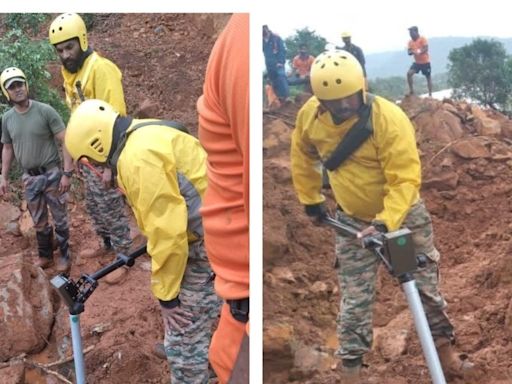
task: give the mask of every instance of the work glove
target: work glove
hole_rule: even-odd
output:
[[[305,205],[305,211],[307,215],[308,215],[315,225],[320,225],[323,223],[323,219],[324,219],[328,216],[328,212],[326,208],[325,203],[321,203],[309,205]]]

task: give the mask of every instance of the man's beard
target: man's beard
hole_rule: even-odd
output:
[[[82,63],[81,56],[80,58],[76,60],[70,59],[67,60],[62,63],[64,67],[68,72],[73,73],[77,73],[80,68]]]
[[[78,58],[76,59],[66,59],[68,60],[62,62],[62,64],[67,71],[71,73],[77,73],[82,67],[84,62],[87,58],[93,52],[90,46],[86,51],[82,51]]]

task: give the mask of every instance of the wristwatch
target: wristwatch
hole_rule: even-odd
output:
[[[74,172],[73,168],[72,170],[67,171],[63,171],[63,175],[69,178],[73,176],[72,175]]]

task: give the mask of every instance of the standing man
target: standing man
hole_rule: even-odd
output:
[[[286,49],[283,41],[281,37],[271,31],[267,25],[263,25],[263,50],[267,72],[269,78],[272,84],[273,89],[278,97],[281,104],[284,104],[287,100],[289,96],[289,88],[286,76],[285,66],[286,58]]]
[[[425,266],[418,268],[414,275],[430,328],[446,376],[464,376],[473,366],[466,360],[462,361],[452,348],[454,341],[454,328],[445,311],[447,305],[438,288],[440,254],[434,245],[432,221],[419,193],[421,182],[421,167],[412,124],[403,111],[393,103],[365,92],[363,70],[355,57],[343,51],[323,53],[317,57],[311,71],[311,82],[314,95],[299,111],[291,145],[291,167],[294,186],[301,203],[305,205],[306,213],[319,223],[326,214],[325,197],[321,194],[322,176],[318,166],[320,160],[329,164],[329,179],[337,205],[337,219],[341,222],[362,228],[361,237],[383,232],[394,231],[404,225],[413,231],[413,240],[416,252],[425,254],[428,259]],[[336,354],[342,359],[342,377],[352,383],[358,383],[364,355],[370,350],[372,343],[372,309],[376,294],[375,283],[380,260],[372,251],[362,248],[359,240],[337,234],[336,241],[337,272],[343,301],[338,319],[338,332],[340,347]],[[369,117],[364,126],[356,129],[371,132],[365,140],[356,145],[347,132],[364,116]],[[343,141],[353,150],[343,162],[333,162],[332,155],[338,155],[337,146]]]
[[[121,79],[122,75],[117,66],[107,59],[100,56],[89,47],[86,27],[83,20],[78,14],[66,13],[57,17],[50,26],[49,33],[49,41],[54,46],[62,64],[61,72],[64,79],[64,86],[66,97],[66,102],[72,113],[84,99],[99,99],[107,102],[122,115],[126,115],[126,109]],[[122,253],[127,254],[132,244],[128,219],[125,213],[125,206],[122,196],[114,186],[111,170],[107,167],[97,167],[102,176],[102,180],[86,166],[80,164],[80,171],[85,176],[86,192],[86,207],[92,219],[96,232],[103,239],[103,250],[98,251],[99,254],[112,250]]]
[[[356,45],[351,42],[351,36],[352,36],[350,32],[343,32],[341,35],[344,46],[340,47],[335,47],[337,48],[345,50],[351,53],[358,61],[363,69],[363,73],[365,81],[365,91],[367,88],[367,76],[365,66],[365,59],[363,51],[360,47]]]
[[[221,383],[242,384],[249,383],[249,338],[248,334],[249,308],[249,95],[249,14],[234,14],[219,37],[211,53],[206,72],[203,94],[199,99],[197,105],[199,117],[199,138],[208,155],[207,162],[208,187],[205,194],[202,212],[205,231],[205,242],[209,259],[216,274],[215,289],[219,296],[225,300],[222,310],[219,324],[213,338],[210,350],[210,361],[218,376]],[[238,52],[234,57],[231,52]]]
[[[118,184],[123,190],[135,216],[138,226],[147,239],[147,252],[152,258],[151,288],[154,295],[159,301],[165,328],[165,349],[170,366],[172,383],[207,384],[210,376],[208,365],[208,350],[214,325],[218,317],[221,303],[214,291],[212,271],[204,248],[202,219],[199,212],[207,184],[206,171],[206,154],[196,138],[175,128],[172,122],[151,119],[139,120],[121,116],[108,104],[100,100],[87,100],[80,105],[71,116],[66,135],[65,144],[71,156],[76,160],[86,157],[90,162],[110,167],[117,175]]]
[[[418,26],[413,26],[408,29],[411,39],[408,43],[408,55],[414,55],[414,61],[407,73],[407,78],[409,89],[409,94],[414,94],[413,85],[413,76],[421,71],[421,73],[427,78],[428,93],[431,98],[432,94],[431,65],[428,50],[428,42],[426,38],[419,35]]]
[[[19,68],[11,67],[4,70],[0,76],[1,90],[12,107],[3,115],[1,140],[3,144],[2,155],[2,173],[0,177],[0,196],[8,192],[8,174],[14,156],[23,169],[22,181],[24,186],[24,195],[36,232],[39,258],[36,264],[44,269],[53,265],[53,228],[48,222],[48,208],[50,209],[55,225],[55,233],[59,246],[61,255],[58,260],[57,267],[58,272],[65,272],[70,268],[69,231],[66,201],[73,169],[71,157],[64,147],[62,151],[64,162],[64,172],[61,171],[58,149],[55,139],[63,143],[65,135],[65,125],[55,109],[48,105],[29,98],[27,77]]]

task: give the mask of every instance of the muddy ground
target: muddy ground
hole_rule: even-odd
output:
[[[208,57],[218,35],[229,18],[227,14],[105,14],[98,17],[89,35],[90,45],[119,66],[123,74],[123,83],[128,112],[132,116],[172,119],[185,123],[193,134],[197,133],[196,100],[202,93],[202,86]],[[80,316],[88,383],[169,383],[168,364],[152,354],[154,343],[162,340],[163,330],[159,307],[149,289],[150,261],[147,255],[139,258],[125,279],[114,286],[101,282],[86,304],[85,312]],[[73,362],[62,363],[45,370],[31,368],[30,360],[46,365],[71,355],[67,309],[55,294],[56,312],[51,336],[42,351],[26,355],[23,376],[10,377],[13,383],[60,383],[66,382],[47,372],[52,371],[73,382]],[[112,255],[100,257],[84,257],[91,250],[98,249],[100,244],[92,228],[81,198],[81,187],[76,183],[69,206],[71,222],[71,249],[74,260],[70,277],[77,280],[81,273],[92,273],[112,260]],[[0,226],[0,257],[22,252],[25,261],[34,262],[37,256],[34,236],[29,218],[25,211],[19,223],[24,236],[14,235]],[[53,86],[60,90],[62,82],[59,70],[59,62],[49,65]],[[4,200],[23,209],[19,196],[19,183],[13,183],[14,191]],[[144,242],[132,219],[132,234],[139,245]],[[46,271],[48,278],[55,276],[54,268]]]
[[[448,304],[448,313],[456,328],[457,348],[476,363],[479,374],[475,380],[466,382],[497,384],[512,383],[512,169],[511,122],[507,117],[469,104],[408,97],[401,105],[414,123],[422,162],[423,183],[421,193],[433,217],[436,244],[441,253],[441,289]],[[290,174],[289,147],[296,113],[307,96],[303,95],[295,104],[264,115],[264,347],[264,383],[340,383],[333,354],[338,346],[335,321],[339,306],[340,294],[333,266],[334,250],[334,235],[332,230],[312,225],[295,197]],[[378,296],[374,311],[375,336],[373,350],[365,358],[364,382],[391,384],[426,384],[431,382],[403,293],[398,283],[381,268],[378,280]],[[332,195],[325,190],[329,206],[334,209]],[[465,382],[456,378],[455,383]]]

